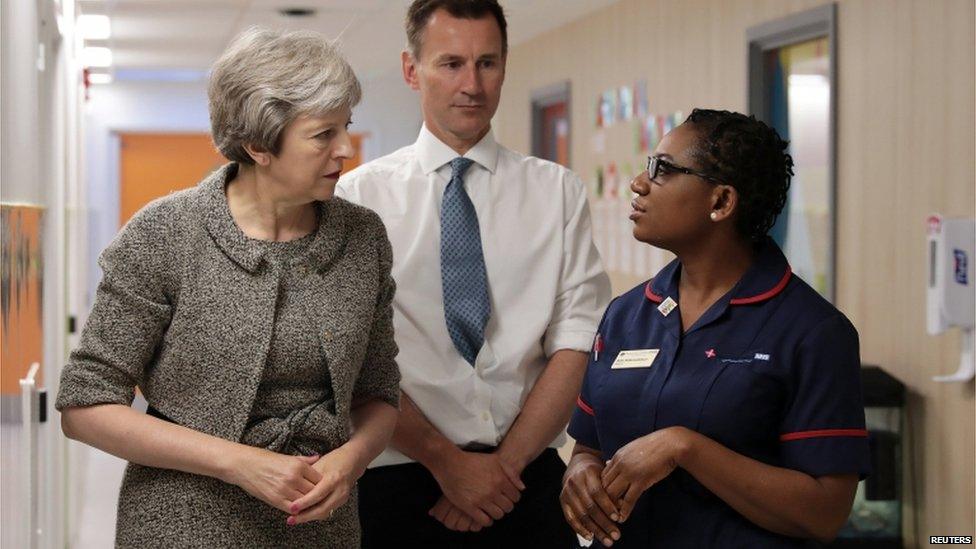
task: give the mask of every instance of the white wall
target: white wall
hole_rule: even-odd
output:
[[[422,123],[418,93],[410,89],[404,81],[398,70],[363,83],[363,100],[353,113],[353,122],[352,131],[369,133],[369,138],[363,141],[363,160],[368,161],[390,153],[415,141]]]
[[[56,6],[52,0],[29,2],[0,2],[0,35],[2,39],[0,71],[0,120],[0,199],[5,203],[20,203],[42,207],[42,260],[43,264],[42,311],[42,385],[53,397],[67,346],[66,322],[73,300],[66,280],[70,271],[66,262],[67,235],[71,230],[69,215],[79,182],[78,159],[77,104],[80,98],[79,70],[75,62],[73,29],[74,1],[61,0],[62,24],[55,19]],[[3,465],[2,471],[2,546],[28,546],[26,521],[29,498],[22,485],[27,464],[33,463],[37,474],[36,519],[39,547],[63,547],[67,535],[64,504],[70,491],[72,461],[65,461],[65,443],[49,400],[47,422],[37,427],[38,451],[29,462],[21,457],[23,430],[19,423],[19,396],[3,394],[4,414],[2,426]],[[21,368],[25,365],[3,365]]]
[[[206,83],[201,82],[119,82],[91,87],[85,110],[86,132],[86,172],[89,239],[88,304],[93,303],[94,293],[101,276],[96,260],[99,253],[111,242],[118,230],[119,206],[119,144],[117,132],[141,131],[174,132],[192,131],[209,132],[209,125],[206,98]]]

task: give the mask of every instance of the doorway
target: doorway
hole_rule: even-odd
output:
[[[541,158],[555,162],[569,168],[570,164],[570,103],[569,82],[564,82],[538,90],[532,94],[531,106],[532,114],[532,155]]]
[[[828,300],[833,301],[835,289],[836,159],[836,69],[835,6],[831,4],[749,29],[749,112],[771,126],[789,143],[789,151],[794,161],[794,173],[787,201],[770,234],[782,248],[794,271]]]

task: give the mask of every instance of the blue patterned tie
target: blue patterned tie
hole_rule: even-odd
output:
[[[478,353],[484,341],[484,331],[491,312],[486,271],[476,211],[464,187],[463,175],[472,163],[470,159],[459,157],[451,161],[452,175],[444,192],[441,208],[441,267],[444,307],[447,328],[454,345],[467,362],[473,366]]]

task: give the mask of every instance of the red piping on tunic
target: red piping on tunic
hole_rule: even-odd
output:
[[[657,295],[652,292],[651,287],[651,280],[645,285],[645,297],[650,300],[659,303],[663,301],[663,297]]]
[[[865,438],[869,435],[866,429],[824,429],[822,430],[812,430],[788,433],[780,435],[779,439],[781,442],[813,438],[834,437],[854,437]]]
[[[579,408],[585,413],[592,416],[595,416],[594,410],[588,405],[584,402],[579,395],[576,402]]]
[[[767,291],[752,297],[736,298],[730,300],[730,305],[741,305],[757,303],[767,300],[775,296],[784,290],[792,275],[792,269],[788,266],[784,275],[778,283],[774,287]],[[653,281],[649,281],[645,286],[644,294],[646,298],[654,302],[659,303],[663,302],[663,297],[656,294],[652,291],[651,286]]]
[[[729,303],[732,305],[737,305],[750,304],[764,301],[773,297],[782,291],[786,286],[791,278],[792,272],[791,267],[788,266],[786,272],[780,281],[771,289],[758,295],[751,297],[731,299]]]

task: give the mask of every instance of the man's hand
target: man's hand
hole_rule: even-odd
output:
[[[459,451],[444,461],[442,466],[431,470],[448,502],[469,517],[480,527],[488,527],[513,509],[518,501],[525,486],[512,469],[504,464],[498,455]],[[450,518],[455,527],[464,525],[465,521],[460,517],[455,520],[449,508],[440,502],[431,509],[431,514],[450,527],[445,521]]]
[[[462,511],[451,503],[443,494],[428,514],[434,517],[446,527],[451,530],[463,532],[477,532],[482,530],[482,526],[470,516]]]

